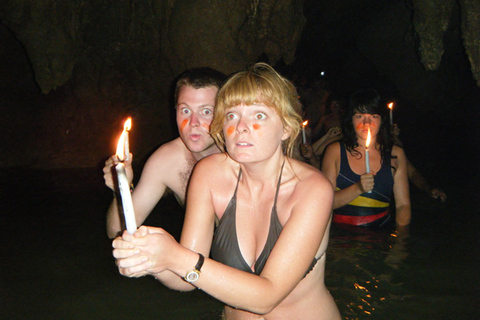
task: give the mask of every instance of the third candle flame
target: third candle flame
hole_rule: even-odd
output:
[[[131,122],[132,122],[131,118],[129,118],[125,121],[124,125],[124,129],[118,141],[117,147],[116,154],[119,160],[122,161],[128,160],[129,152],[129,141],[128,132],[130,131],[131,127]]]
[[[368,148],[370,144],[371,139],[371,135],[370,128],[368,128],[368,130],[366,142],[366,148]]]

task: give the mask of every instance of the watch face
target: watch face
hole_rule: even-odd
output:
[[[192,270],[192,271],[188,273],[186,277],[185,276],[186,281],[190,282],[194,282],[198,280],[199,276],[198,272],[195,271],[197,270]]]

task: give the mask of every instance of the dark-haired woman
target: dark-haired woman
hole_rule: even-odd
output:
[[[394,144],[389,131],[386,105],[374,89],[356,91],[351,97],[348,109],[345,118],[343,131],[344,135],[343,139],[330,145],[325,152],[322,164],[322,170],[335,187],[334,210],[333,222],[337,223],[358,226],[381,227],[389,221],[392,215],[389,209],[393,196],[395,201],[395,221],[398,226],[405,226],[410,223],[411,211],[407,170],[407,159],[402,148]],[[367,172],[365,154],[368,129],[371,134],[371,140],[368,150],[370,172]]]

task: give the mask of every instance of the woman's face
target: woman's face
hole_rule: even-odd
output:
[[[232,159],[239,162],[254,162],[267,159],[273,155],[278,148],[281,148],[282,141],[288,138],[289,134],[284,128],[280,117],[275,109],[267,106],[263,103],[255,103],[251,105],[241,104],[226,110],[223,129],[227,151]]]
[[[368,130],[370,127],[371,137],[375,138],[378,133],[380,129],[381,123],[381,116],[378,114],[374,114],[362,113],[356,112],[352,117],[352,121],[357,138],[364,140],[368,139],[367,138]]]

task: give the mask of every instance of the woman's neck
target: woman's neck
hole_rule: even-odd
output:
[[[268,182],[272,181],[272,177],[275,177],[275,181],[277,179],[283,164],[285,161],[286,157],[281,151],[280,153],[276,153],[271,157],[263,161],[258,162],[240,163],[240,167],[242,171],[242,176],[247,180],[255,181],[260,182]]]

